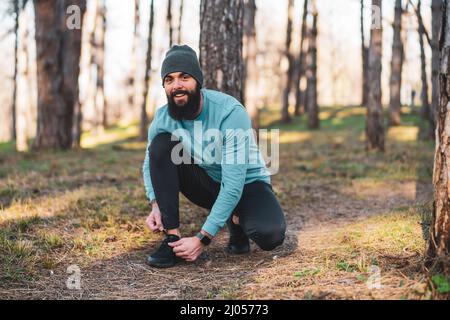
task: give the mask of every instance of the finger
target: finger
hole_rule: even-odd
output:
[[[186,252],[186,248],[183,246],[176,246],[178,247],[173,247],[173,252],[178,253],[178,252],[180,253],[184,253]]]
[[[175,253],[176,256],[181,258],[185,260],[189,257],[189,255],[183,252],[182,252]]]
[[[180,240],[168,243],[169,245],[169,246],[173,247],[177,247],[183,244],[185,242],[181,240],[183,239],[180,239]]]

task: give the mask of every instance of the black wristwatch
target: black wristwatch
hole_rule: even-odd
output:
[[[196,235],[196,237],[200,239],[201,243],[206,246],[210,244],[211,243],[211,239],[207,236],[203,234],[200,232],[199,231]]]

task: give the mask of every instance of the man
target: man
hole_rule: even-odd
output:
[[[249,116],[241,103],[231,96],[212,90],[202,89],[203,75],[195,51],[186,45],[180,46],[175,45],[167,53],[162,65],[161,73],[162,81],[168,101],[167,105],[158,109],[148,132],[148,142],[143,169],[143,176],[147,196],[153,208],[145,223],[154,232],[165,231],[165,238],[159,248],[147,258],[147,263],[154,267],[170,267],[183,259],[187,261],[195,261],[217,233],[226,223],[230,232],[228,251],[234,254],[241,254],[249,252],[249,238],[264,250],[271,250],[283,243],[286,228],[284,215],[270,184],[270,177],[253,137]],[[182,238],[179,229],[179,191],[194,204],[211,210],[201,229],[195,236]],[[210,142],[214,136],[214,143]]]

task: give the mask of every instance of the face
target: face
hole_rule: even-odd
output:
[[[191,75],[180,72],[175,72],[166,76],[163,83],[168,101],[169,113],[171,117],[177,120],[190,120],[194,119],[198,112],[200,107],[200,88],[196,80]]]

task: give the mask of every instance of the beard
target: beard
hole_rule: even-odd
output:
[[[168,103],[168,110],[169,114],[173,119],[178,120],[191,120],[195,119],[200,108],[200,100],[201,96],[200,87],[197,83],[195,90],[190,91],[184,90],[180,90],[174,91],[171,95],[167,95]],[[186,94],[187,98],[187,101],[183,103],[177,104],[173,98],[178,94]]]

